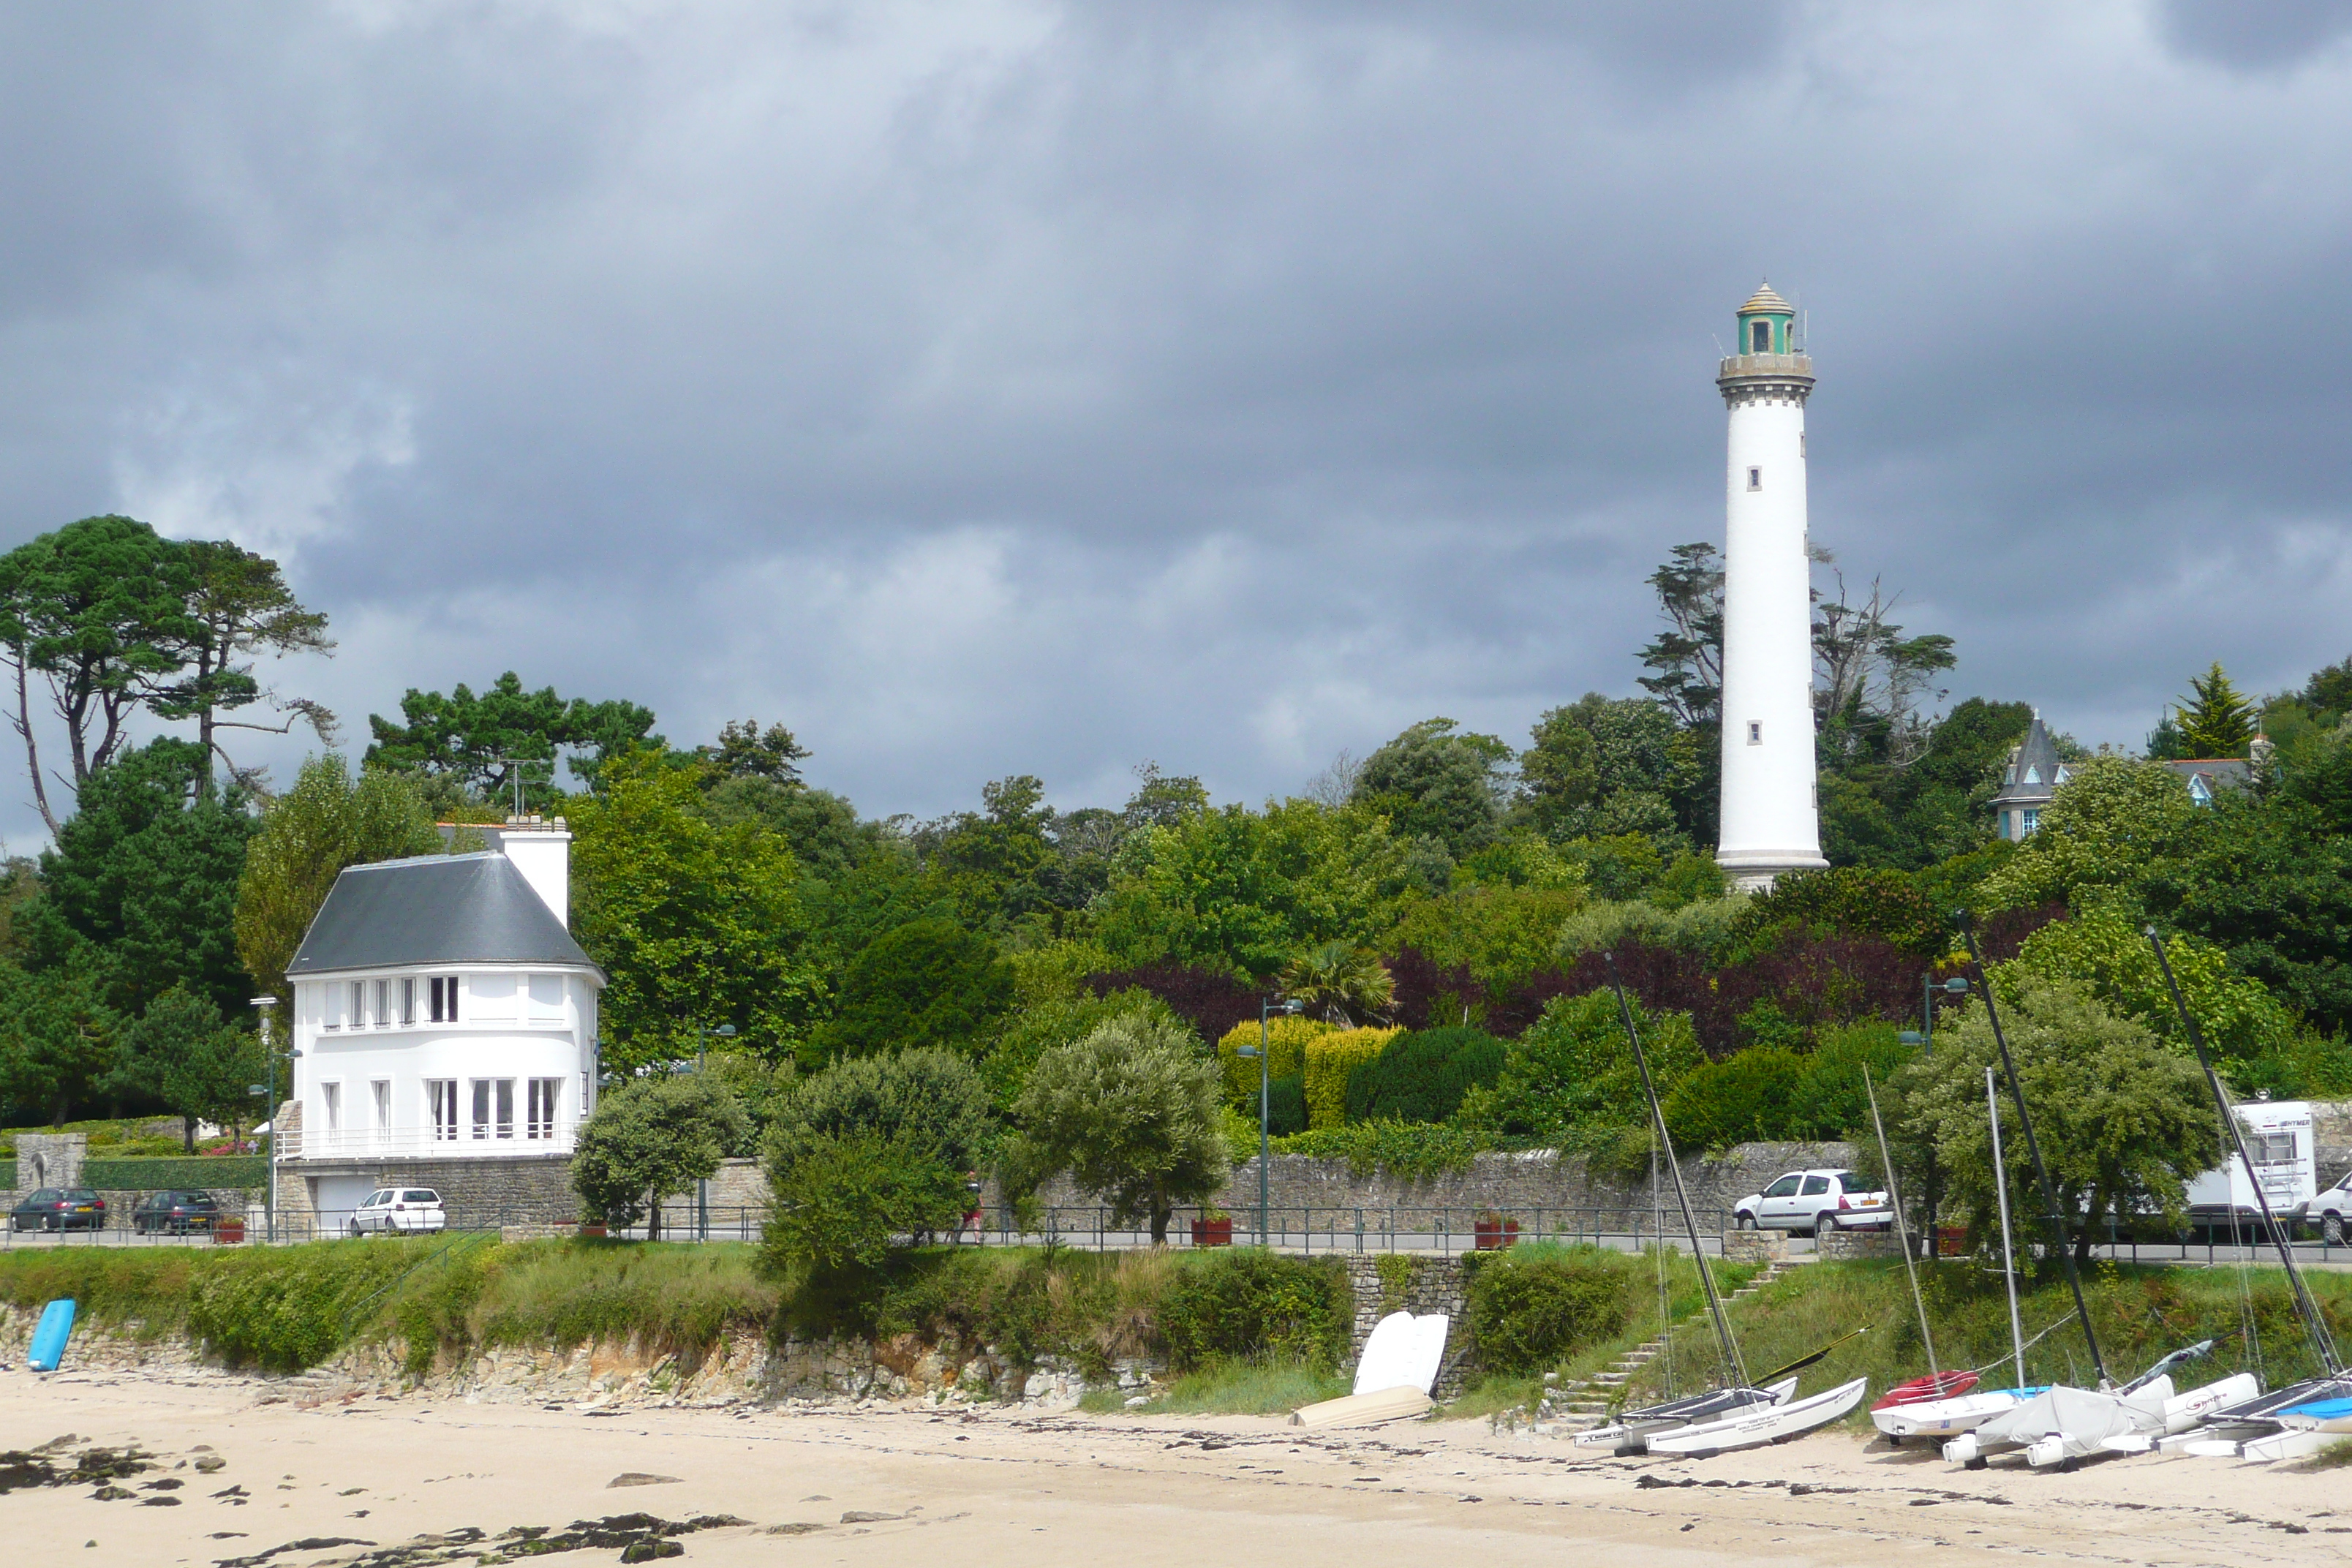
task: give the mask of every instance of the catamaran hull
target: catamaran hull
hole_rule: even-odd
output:
[[[1578,1446],[1608,1447],[1617,1455],[1644,1454],[1652,1437],[1722,1419],[1747,1409],[1785,1405],[1795,1393],[1798,1379],[1790,1377],[1759,1388],[1727,1389],[1623,1414],[1618,1422],[1577,1435],[1573,1440]]]
[[[1721,1453],[1765,1446],[1801,1436],[1843,1417],[1859,1405],[1867,1393],[1868,1378],[1860,1378],[1816,1395],[1780,1405],[1751,1410],[1723,1420],[1699,1425],[1651,1439],[1648,1452],[1686,1458],[1710,1458]]]
[[[1873,1423],[1892,1439],[1913,1437],[1939,1438],[1971,1430],[2045,1390],[2042,1387],[1985,1391],[1949,1398],[1872,1411]]]

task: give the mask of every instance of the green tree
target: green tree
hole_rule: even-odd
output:
[[[5,647],[16,687],[14,722],[25,742],[36,805],[53,835],[60,826],[47,795],[29,696],[30,676],[45,677],[57,715],[65,724],[75,788],[111,761],[135,712],[171,691],[185,660],[184,648],[199,630],[186,609],[194,584],[184,548],[160,537],[150,525],[126,517],[109,515],[84,519],[0,555],[0,646]]]
[[[100,987],[85,974],[59,969],[43,972],[0,971],[0,1080],[9,1100],[47,1114],[53,1127],[63,1127],[73,1106],[85,1101],[119,1068],[121,1020],[104,1002]]]
[[[2255,728],[2252,708],[2230,679],[2221,663],[2216,660],[2203,676],[2190,678],[2191,697],[2179,701],[2174,715],[2183,754],[2192,758],[2241,758],[2246,756]]]
[[[222,1011],[242,1011],[252,990],[236,946],[234,919],[247,847],[257,825],[238,785],[218,794],[204,784],[205,752],[194,742],[166,737],[123,752],[83,784],[78,813],[63,824],[40,863],[46,897],[29,918],[37,966],[68,963],[72,948],[87,943],[111,1005],[135,1016],[154,997],[179,984],[194,987]]]
[[[1239,805],[1205,809],[1136,835],[1127,845],[1110,885],[1097,905],[1097,936],[1121,966],[1134,966],[1162,959],[1270,977],[1298,950],[1340,938],[1369,946],[1389,929],[1406,890],[1404,845],[1390,833],[1385,817],[1359,805],[1335,808],[1292,799],[1255,812]]]
[[[764,1161],[775,1203],[765,1237],[769,1260],[782,1271],[805,1265],[823,1269],[879,1263],[896,1236],[922,1236],[953,1225],[971,1201],[969,1185],[992,1157],[997,1133],[987,1089],[971,1064],[952,1051],[920,1049],[844,1060],[799,1081],[779,1108],[765,1143]]]
[[[363,765],[454,780],[470,796],[496,804],[511,796],[519,771],[527,811],[551,808],[562,793],[553,780],[553,763],[561,752],[574,775],[593,785],[608,760],[646,748],[662,749],[652,711],[631,702],[561,699],[551,686],[526,692],[516,672],[507,671],[478,695],[462,683],[446,695],[411,689],[402,698],[402,724],[371,713],[372,742],[362,759]]]
[[[1703,728],[1717,723],[1722,679],[1725,576],[1721,556],[1713,544],[1699,542],[1673,547],[1670,560],[1646,580],[1659,597],[1661,612],[1669,627],[1642,651],[1642,663],[1656,673],[1639,681],[1684,727]]]
[[[730,721],[723,723],[716,744],[697,748],[697,755],[716,779],[751,778],[786,788],[797,788],[803,785],[798,764],[813,754],[783,725],[772,723],[763,731],[754,718],[739,722]]]
[[[967,1052],[974,1050],[992,1022],[1012,1005],[1014,995],[1013,973],[991,942],[944,919],[925,919],[901,926],[874,940],[851,962],[843,982],[836,1011],[814,1036],[816,1055],[825,1058],[856,1057],[915,1047],[946,1047]]]
[[[2207,823],[2176,775],[2157,763],[2099,756],[2073,765],[2071,777],[2042,812],[2037,831],[1981,883],[1980,900],[1987,909],[2026,907],[2051,900],[2114,896],[2135,901],[2147,878],[2180,862],[2197,848]]]
[[[333,743],[337,721],[332,711],[310,699],[278,699],[264,691],[253,672],[252,655],[331,654],[335,645],[325,634],[327,616],[302,607],[288,585],[277,563],[223,540],[182,545],[188,575],[184,637],[177,649],[186,676],[159,694],[151,704],[160,718],[195,721],[206,790],[212,788],[215,756],[228,765],[233,777],[239,772],[220,742],[220,731],[230,728],[285,734],[298,722],[309,722],[322,743]],[[276,725],[222,716],[243,710],[268,696],[285,719]]]
[[[1439,716],[1412,725],[1367,757],[1356,775],[1351,800],[1390,817],[1392,831],[1410,840],[1433,839],[1456,861],[1492,842],[1500,827],[1507,787],[1507,771],[1514,758],[1510,746],[1496,736],[1462,731],[1455,721]]]
[[[1218,1072],[1186,1030],[1138,1013],[1107,1022],[1080,1041],[1047,1051],[1034,1068],[1014,1112],[1023,1131],[1013,1161],[1015,1187],[1031,1191],[1051,1173],[1066,1171],[1079,1190],[1097,1194],[1110,1206],[1115,1225],[1148,1220],[1153,1245],[1164,1244],[1175,1205],[1206,1199],[1221,1187],[1230,1168],[1220,1110]]]
[[[1554,998],[1535,1025],[1512,1045],[1495,1085],[1465,1095],[1458,1119],[1465,1124],[1507,1135],[1574,1147],[1588,1144],[1596,1130],[1612,1133],[1645,1125],[1650,1113],[1612,992],[1601,989],[1581,996]],[[1654,1081],[1662,1097],[1705,1060],[1687,1013],[1652,1014],[1636,999],[1629,998]]]
[[[270,802],[247,849],[236,899],[234,926],[237,952],[247,973],[266,993],[286,997],[285,971],[341,871],[351,865],[440,852],[444,843],[414,781],[381,772],[366,772],[354,781],[342,756],[331,753],[305,760],[292,789]]]
[[[220,1009],[205,995],[182,984],[163,993],[124,1030],[126,1053],[140,1064],[140,1073],[170,1109],[183,1118],[186,1150],[194,1153],[196,1122],[209,1120],[224,1126],[243,1125],[253,1100],[247,1089],[268,1071],[255,1032],[225,1025]]]
[[[2006,983],[2020,986],[2031,981],[2077,984],[2123,1017],[2137,1022],[2159,1037],[2185,1046],[2188,1042],[2142,924],[2116,908],[2095,907],[2042,928],[2025,941],[2015,961],[2000,970]],[[2291,1049],[2298,1035],[2296,1017],[2258,982],[2233,971],[2223,950],[2193,935],[2172,937],[2166,950],[2175,978],[2222,1071],[2243,1088],[2254,1088],[2259,1062]]]
[[[1738,1052],[1725,1060],[1706,1063],[1683,1075],[1664,1100],[1665,1121],[1675,1145],[1688,1150],[1725,1149],[1739,1142],[1785,1139],[1795,1118],[1796,1104],[1805,1076],[1806,1062],[1793,1051],[1777,1047],[1759,1046]]]
[[[2134,1021],[2118,1017],[2079,986],[2028,980],[2017,986],[2015,1004],[2002,1006],[2003,1022],[2062,1214],[2079,1225],[2077,1257],[2083,1259],[2107,1221],[2147,1212],[2182,1224],[2187,1183],[2220,1163],[2218,1117],[2195,1058]],[[1985,1068],[1999,1066],[1999,1051],[1981,1005],[1971,1001],[1954,1026],[1937,1031],[1936,1049],[1907,1067],[1898,1079],[1901,1124],[1934,1149],[1947,1197],[1969,1213],[1971,1237],[1982,1247],[1997,1221],[1985,1089]],[[2011,1209],[2021,1230],[2031,1236],[2045,1208],[2018,1130],[2004,1118],[2004,1137],[2020,1141],[2006,1152]]]
[[[603,769],[600,795],[571,802],[577,900],[573,924],[583,947],[609,975],[601,1004],[607,1063],[629,1068],[693,1055],[705,1029],[732,1024],[745,1047],[772,1062],[794,1049],[803,1037],[818,985],[805,955],[797,867],[785,842],[755,822],[719,826],[704,811],[695,778],[650,750],[614,757]]]
[[[571,1180],[588,1215],[603,1224],[626,1226],[648,1216],[648,1239],[658,1239],[661,1202],[717,1173],[720,1162],[742,1146],[749,1135],[750,1121],[736,1096],[715,1077],[696,1072],[638,1079],[605,1091],[579,1133]]]

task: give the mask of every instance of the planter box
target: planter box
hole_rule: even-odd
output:
[[[607,1226],[603,1224],[583,1224],[578,1226],[577,1233],[579,1237],[602,1238],[607,1236]]]
[[[1517,1220],[1482,1221],[1475,1222],[1474,1229],[1475,1248],[1481,1251],[1503,1249],[1515,1245],[1520,1227]]]
[[[1230,1217],[1217,1220],[1194,1219],[1191,1223],[1192,1242],[1196,1247],[1226,1247],[1233,1244],[1234,1221]]]
[[[1937,1252],[1939,1257],[1955,1258],[1962,1256],[1966,1235],[1966,1227],[1945,1226],[1937,1228]]]
[[[211,1228],[213,1239],[215,1245],[242,1245],[246,1239],[246,1222],[239,1218],[222,1218],[215,1221]]]

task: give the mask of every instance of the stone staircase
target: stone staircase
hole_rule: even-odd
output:
[[[1537,1430],[1571,1434],[1605,1425],[1612,1404],[1637,1373],[1666,1350],[1666,1339],[1662,1334],[1633,1347],[1600,1372],[1580,1381],[1546,1388],[1541,1399],[1536,1423]],[[1725,1298],[1729,1303],[1752,1298],[1797,1262],[1781,1255],[1768,1258],[1765,1268],[1750,1281]]]

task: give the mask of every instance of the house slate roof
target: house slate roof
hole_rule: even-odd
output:
[[[416,858],[352,866],[341,872],[286,973],[292,977],[350,970],[452,963],[505,963],[596,967],[514,865],[503,854],[483,852]]]
[[[2047,804],[2056,792],[2063,764],[2054,742],[2038,713],[2034,714],[2025,736],[2012,752],[2003,775],[2001,787],[1991,803],[1996,809],[2019,805],[2036,806]]]

